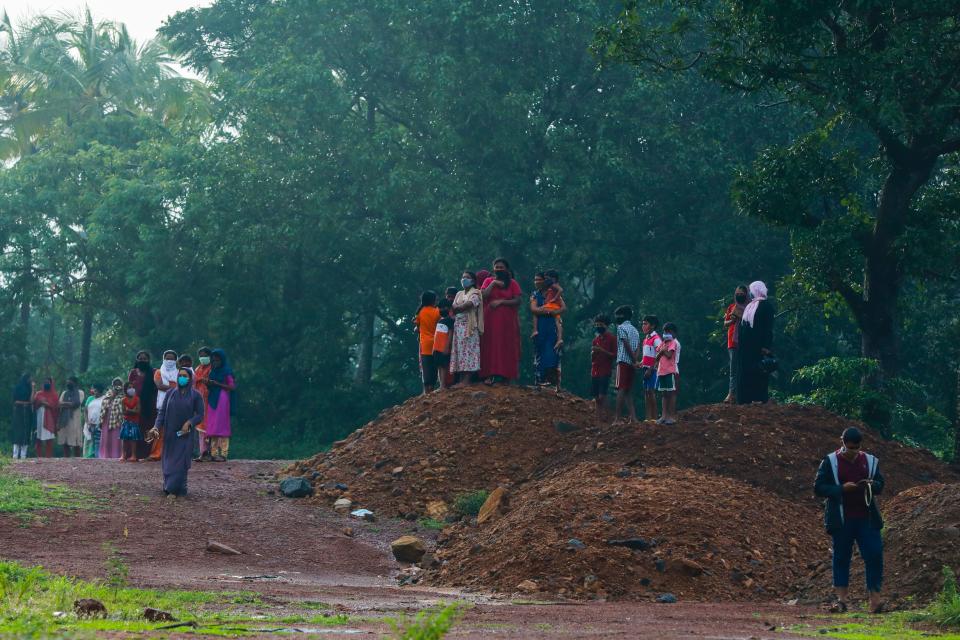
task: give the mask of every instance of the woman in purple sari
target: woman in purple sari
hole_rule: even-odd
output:
[[[156,423],[151,431],[154,438],[162,434],[164,441],[161,457],[164,494],[168,496],[185,496],[187,492],[187,475],[192,462],[193,441],[189,433],[204,420],[204,404],[202,396],[192,386],[192,371],[184,367],[179,369],[177,376],[177,388],[167,393],[159,410]]]

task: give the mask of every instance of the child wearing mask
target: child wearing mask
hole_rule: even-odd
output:
[[[137,395],[134,383],[127,381],[124,386],[124,397],[122,402],[123,412],[123,422],[120,433],[120,437],[122,448],[121,462],[137,462],[136,449],[137,443],[141,438],[140,422],[141,408],[140,399]]]
[[[439,301],[438,308],[441,317],[436,326],[433,347],[433,358],[437,371],[440,389],[446,389],[451,383],[450,369],[450,360],[451,340],[454,324],[454,320],[451,314],[452,304],[445,298]]]
[[[656,423],[667,425],[672,425],[676,423],[676,414],[679,368],[680,344],[677,338],[677,326],[673,323],[669,322],[664,324],[661,344],[657,349],[657,389],[661,392],[662,414]]]
[[[606,314],[598,314],[594,319],[594,327],[596,335],[592,343],[591,352],[591,367],[592,393],[596,406],[596,417],[599,422],[608,422],[607,397],[613,365],[617,355],[617,338],[607,330],[611,320]]]
[[[435,336],[437,325],[441,317],[441,313],[437,305],[438,297],[436,293],[428,290],[422,293],[420,306],[417,311],[413,321],[419,334],[421,375],[424,395],[432,391],[437,381],[437,366],[433,357]]]
[[[97,458],[100,445],[101,433],[101,421],[104,385],[95,382],[90,389],[90,396],[84,401],[84,411],[85,417],[83,458]]]
[[[193,381],[194,387],[201,395],[206,406],[209,395],[208,381],[212,367],[211,363],[212,351],[209,347],[204,346],[197,351],[199,364],[195,369]],[[198,462],[205,461],[210,461],[212,457],[209,450],[209,443],[206,437],[205,419],[192,430],[192,434],[194,449],[194,461]]]

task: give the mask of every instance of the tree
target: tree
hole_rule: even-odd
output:
[[[947,168],[960,148],[960,7],[950,0],[908,0],[854,2],[736,2],[732,0],[667,1],[655,12],[631,0],[614,25],[601,31],[597,46],[609,55],[650,70],[673,71],[696,68],[706,77],[744,94],[763,94],[772,102],[796,104],[810,110],[818,121],[811,134],[761,155],[737,186],[736,200],[743,211],[794,230],[794,254],[799,266],[796,279],[815,300],[840,296],[862,333],[862,355],[879,361],[882,374],[874,383],[895,375],[900,367],[898,302],[906,278],[915,273],[916,247],[906,246],[905,239],[914,231],[939,227],[938,218],[955,219],[956,211],[930,212],[921,202],[952,180]],[[927,236],[921,251],[939,254],[938,236]]]

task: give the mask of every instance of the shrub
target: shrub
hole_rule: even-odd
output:
[[[454,499],[452,507],[454,512],[462,516],[476,516],[489,495],[488,490],[478,490],[457,495]]]
[[[957,577],[950,566],[943,566],[944,585],[943,589],[935,602],[931,604],[930,611],[933,621],[941,627],[960,627],[960,596],[958,592]]]

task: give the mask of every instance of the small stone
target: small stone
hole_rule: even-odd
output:
[[[334,487],[337,490],[341,491],[345,491],[348,489],[348,485],[347,485],[343,483],[336,483]]]
[[[374,467],[377,471],[391,462],[389,459],[385,459],[378,461],[374,464]]]
[[[632,474],[631,470],[627,469],[619,469],[615,474],[616,477],[621,478],[627,478],[631,476]]]
[[[414,563],[419,562],[426,552],[426,547],[422,540],[414,536],[403,536],[391,542],[391,550],[394,556],[398,561]]]
[[[391,474],[395,477],[397,477],[403,474],[404,470],[404,466],[397,466],[392,469]]]
[[[489,393],[482,391],[476,391],[471,394],[472,398],[477,399],[482,399],[487,397]]]
[[[610,523],[614,522],[615,518],[610,514],[608,512],[604,512],[599,518],[605,522]]]
[[[426,508],[427,517],[437,520],[443,520],[449,513],[449,506],[442,500],[435,500],[427,503]]]
[[[227,555],[241,555],[241,552],[222,543],[212,540],[208,540],[206,548],[206,551],[214,553],[219,553]]]
[[[401,487],[396,487],[391,491],[391,495],[394,497],[398,497],[402,495],[403,495],[404,491]]]
[[[677,599],[675,595],[671,593],[666,593],[659,595],[656,599],[657,602],[660,603],[672,604],[677,602]]]
[[[554,428],[558,433],[563,434],[572,433],[579,430],[578,426],[568,422],[558,420],[553,423]]]
[[[422,569],[431,569],[436,568],[440,566],[440,562],[434,554],[430,552],[426,552],[422,557],[419,563]]]
[[[309,482],[304,477],[293,477],[284,479],[280,484],[280,490],[283,495],[290,498],[299,498],[309,496],[313,494],[313,489]]]
[[[153,622],[173,622],[177,619],[169,612],[152,608],[145,608],[142,616],[148,621]]]
[[[699,576],[703,574],[705,570],[703,566],[696,562],[687,558],[685,558],[680,560],[679,564],[682,571],[691,576]]]
[[[652,583],[651,582],[649,578],[641,578],[640,581],[641,586],[648,586]]]
[[[74,602],[74,610],[78,618],[99,617],[106,617],[108,613],[106,608],[103,603],[95,599],[79,599]]]
[[[353,528],[351,527],[346,527],[342,529],[342,533],[346,536],[349,537],[353,537],[355,533]]]
[[[956,538],[960,538],[960,529],[956,526],[946,526],[941,529],[941,534],[945,537],[954,539]]]
[[[334,503],[333,507],[336,511],[340,512],[344,512],[349,511],[352,506],[352,500],[345,498],[338,498]]]
[[[477,523],[482,524],[486,522],[502,509],[506,506],[507,491],[502,487],[497,487],[488,497],[478,512]]]
[[[586,548],[586,546],[583,542],[576,538],[570,538],[567,543],[567,549],[574,550],[582,550]]]
[[[532,580],[527,579],[521,582],[516,585],[516,589],[521,592],[528,593],[532,593],[538,591],[539,587],[537,583]]]
[[[485,432],[484,431],[484,436],[487,437],[492,437],[496,436],[498,432],[494,429],[492,429]]]
[[[640,537],[630,537],[632,538],[615,539],[611,539],[606,542],[610,546],[622,546],[630,549],[644,551],[656,546],[653,541]]]
[[[664,560],[658,558],[655,562],[655,566],[656,570],[662,573],[666,572],[666,564]]]

